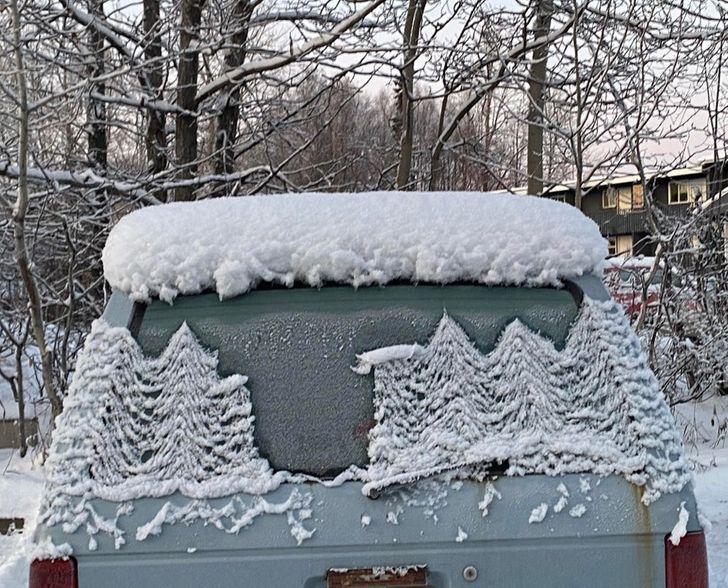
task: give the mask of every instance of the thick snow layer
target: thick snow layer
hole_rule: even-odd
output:
[[[606,268],[613,268],[629,270],[649,270],[653,267],[656,257],[643,256],[641,255],[634,257],[613,257],[606,260],[605,265]]]
[[[261,281],[291,285],[297,281],[317,286],[328,280],[358,285],[383,284],[397,279],[441,283],[464,280],[490,284],[552,285],[589,272],[599,272],[608,249],[596,225],[573,207],[547,199],[498,193],[442,193],[382,192],[358,194],[292,194],[218,199],[189,203],[175,203],[141,209],[128,215],[113,228],[103,253],[105,276],[111,285],[143,301],[154,295],[171,302],[177,295],[215,289],[222,298],[243,294]]]
[[[530,473],[558,474],[589,472],[601,475],[620,474],[645,489],[642,500],[649,504],[663,493],[679,491],[690,478],[679,434],[639,343],[621,309],[613,302],[599,302],[586,298],[563,351],[516,319],[507,326],[491,353],[482,354],[459,325],[445,313],[428,346],[409,359],[396,359],[374,365],[375,425],[370,432],[368,481],[364,493],[462,467],[506,463],[509,476]],[[590,491],[588,480],[582,482],[581,493]]]

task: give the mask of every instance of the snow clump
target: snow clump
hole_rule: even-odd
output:
[[[331,281],[359,286],[402,280],[443,284],[461,280],[491,285],[553,285],[589,273],[600,273],[608,248],[596,224],[572,206],[547,199],[501,193],[454,193],[377,192],[358,194],[286,194],[217,199],[187,203],[173,203],[140,209],[124,217],[111,232],[103,253],[104,275],[112,287],[124,291],[137,301],[155,297],[171,302],[177,295],[215,290],[222,299],[239,295],[264,282],[291,286],[298,281],[315,287]]]

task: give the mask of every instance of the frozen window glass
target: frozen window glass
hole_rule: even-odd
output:
[[[354,288],[334,286],[320,288],[263,289],[221,302],[215,294],[178,297],[172,306],[156,300],[144,309],[137,338],[146,353],[157,356],[166,345],[169,338],[185,320],[205,347],[218,351],[221,376],[237,373],[247,375],[255,419],[255,439],[260,452],[274,468],[326,477],[334,476],[352,464],[367,465],[367,432],[373,424],[373,375],[361,376],[351,371],[358,353],[385,346],[428,341],[445,310],[461,325],[483,353],[491,350],[504,327],[517,318],[562,348],[577,311],[578,301],[567,289],[492,287],[469,285],[393,285],[385,287]]]

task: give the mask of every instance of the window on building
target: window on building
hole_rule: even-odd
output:
[[[617,236],[611,236],[607,237],[608,243],[608,256],[623,255],[631,255],[633,250],[633,235],[619,235]]]
[[[612,208],[616,208],[617,204],[617,194],[616,189],[610,186],[605,189],[602,193],[602,208],[607,209]]]
[[[626,254],[631,255],[633,251],[633,235],[621,235],[617,237],[617,255]]]
[[[670,182],[668,189],[668,203],[672,205],[677,204],[688,204],[699,200],[705,196],[706,190],[706,185],[705,180],[695,180],[691,181]]]
[[[644,196],[641,183],[632,185],[620,186],[608,186],[602,193],[602,206],[604,209],[617,208],[621,211],[627,211],[635,209],[640,209],[644,207]]]
[[[618,208],[621,210],[631,210],[632,206],[632,186],[623,186],[618,188],[617,189],[617,194]]]
[[[632,188],[632,205],[634,209],[640,209],[644,207],[644,198],[643,187],[641,183],[635,184]]]
[[[609,237],[608,238],[608,254],[609,256],[613,256],[617,255],[617,237],[613,236]]]

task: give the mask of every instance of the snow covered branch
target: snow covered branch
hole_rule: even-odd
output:
[[[298,61],[317,50],[322,49],[336,42],[343,34],[361,23],[373,11],[384,4],[385,0],[372,0],[366,7],[339,22],[331,31],[323,34],[317,38],[291,49],[287,55],[281,55],[269,58],[252,61],[214,79],[200,88],[196,97],[196,103],[200,103],[229,85],[240,82],[252,75],[279,69]]]

